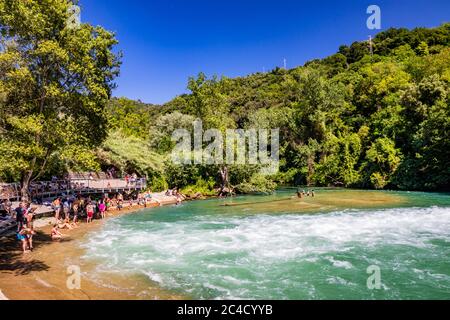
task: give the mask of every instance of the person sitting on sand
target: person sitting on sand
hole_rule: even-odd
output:
[[[60,218],[61,203],[60,198],[58,198],[54,200],[52,204],[53,210],[54,208],[55,216],[56,220],[59,220]]]
[[[73,228],[72,223],[71,225],[70,220],[71,219],[67,218],[62,222],[58,222],[57,225],[58,223],[58,228],[61,229],[66,229],[66,228],[70,230],[74,229]]]
[[[63,238],[63,234],[60,233],[58,229],[58,225],[56,224],[55,224],[51,231],[51,234],[52,240],[56,241],[57,240],[61,240]]]

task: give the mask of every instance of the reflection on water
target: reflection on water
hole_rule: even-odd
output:
[[[284,190],[270,196],[249,196],[222,200],[218,199],[185,203],[180,206],[156,208],[109,221],[101,232],[92,235],[83,246],[87,249],[85,260],[97,262],[96,275],[116,273],[138,277],[143,282],[156,282],[162,287],[193,298],[208,299],[220,298],[273,299],[382,299],[390,298],[450,299],[450,196],[443,194],[334,190],[319,189],[315,198],[291,199],[296,190]],[[382,290],[367,290],[367,268],[371,265],[378,265],[382,272]]]

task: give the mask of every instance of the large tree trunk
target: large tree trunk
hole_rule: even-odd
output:
[[[21,180],[21,200],[23,201],[27,201],[27,202],[31,200],[30,197],[29,188],[33,172],[32,171],[24,173]]]
[[[221,189],[219,193],[219,196],[227,196],[230,192],[231,194],[231,189],[228,187],[230,186],[229,179],[228,168],[225,166],[220,169],[221,183]]]

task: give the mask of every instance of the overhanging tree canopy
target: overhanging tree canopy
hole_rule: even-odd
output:
[[[67,23],[71,14],[69,10],[74,3],[66,0],[19,1],[15,0],[0,0],[0,172],[11,178],[20,179],[22,183],[22,194],[26,199],[29,182],[43,174],[50,161],[64,161],[68,166],[77,164],[87,168],[96,166],[90,150],[103,142],[107,134],[105,108],[114,87],[114,78],[119,74],[120,56],[112,51],[117,42],[114,34],[103,29],[86,24],[75,26]]]

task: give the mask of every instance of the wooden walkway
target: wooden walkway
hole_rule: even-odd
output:
[[[85,179],[73,180],[62,180],[51,182],[37,182],[32,185],[30,189],[30,193],[33,199],[46,199],[69,195],[86,195],[95,194],[118,193],[141,191],[145,190],[147,186],[145,179],[139,179],[134,182],[127,183],[124,179]],[[19,184],[1,184],[0,189],[4,191],[0,193],[0,200],[5,200],[16,201],[20,200]]]

